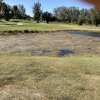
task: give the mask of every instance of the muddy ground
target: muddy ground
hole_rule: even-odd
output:
[[[70,55],[100,55],[100,38],[96,37],[86,36],[71,34],[66,34],[62,32],[58,32],[56,33],[44,33],[40,34],[40,33],[27,34],[11,35],[4,35],[0,36],[0,54],[28,54],[44,56],[61,56],[65,54]],[[66,51],[67,50],[69,51]]]

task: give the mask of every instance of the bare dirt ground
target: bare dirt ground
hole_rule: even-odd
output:
[[[54,56],[58,56],[59,52],[67,50],[69,50],[75,53],[72,55],[94,55],[92,54],[96,55],[100,55],[100,38],[88,36],[83,36],[71,34],[59,33],[59,32],[57,33],[44,33],[42,34],[38,33],[28,34],[12,35],[7,35],[3,36],[5,35],[0,36],[0,54],[28,54],[37,55]]]

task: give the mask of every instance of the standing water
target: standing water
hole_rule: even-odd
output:
[[[69,33],[74,34],[83,35],[95,37],[99,37],[100,39],[100,32],[89,32],[83,31],[85,32],[77,31],[65,31],[65,33]]]

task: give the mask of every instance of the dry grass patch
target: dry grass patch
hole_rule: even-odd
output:
[[[92,57],[73,57],[73,56],[61,58],[57,57],[40,57],[28,56],[24,56],[18,55],[12,56],[2,55],[4,56],[0,56],[0,99],[3,100],[28,100],[99,100],[100,98],[99,94],[100,92],[100,61],[100,57],[96,56]],[[90,81],[93,80],[93,82]]]
[[[67,51],[72,52],[74,52],[73,56],[74,55],[100,55],[100,38],[95,37],[78,35],[67,33],[66,34],[62,32],[58,32],[56,33],[50,33],[36,34],[38,33],[30,34],[20,34],[19,32],[19,35],[12,35],[0,36],[0,54],[30,54],[38,56],[59,56],[59,54]]]

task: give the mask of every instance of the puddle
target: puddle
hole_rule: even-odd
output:
[[[58,52],[58,56],[64,56],[70,54],[74,54],[74,51],[68,50],[61,50]]]
[[[74,34],[83,35],[95,37],[99,37],[100,39],[100,32],[87,32],[75,31],[65,31],[65,33],[69,33]]]

